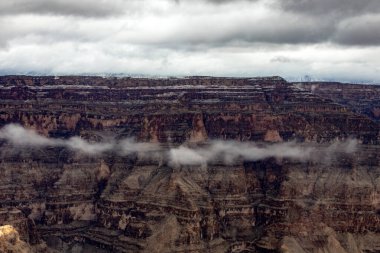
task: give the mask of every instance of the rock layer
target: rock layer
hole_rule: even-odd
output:
[[[263,78],[223,78],[197,77],[164,79],[79,77],[43,77],[8,76],[0,78],[0,126],[15,122],[51,138],[67,138],[78,135],[91,142],[105,141],[111,136],[116,139],[130,138],[167,147],[177,147],[181,145],[203,145],[212,140],[256,141],[266,143],[296,141],[320,148],[337,139],[356,138],[361,142],[360,149],[353,154],[338,154],[326,162],[268,158],[256,161],[240,161],[228,165],[218,160],[206,165],[173,165],[159,157],[141,157],[135,154],[123,155],[116,152],[107,152],[94,156],[60,147],[16,147],[5,141],[1,141],[0,162],[0,224],[12,224],[20,233],[23,240],[34,246],[44,241],[57,252],[349,252],[380,252],[380,203],[379,124],[352,102],[352,106],[343,105],[331,98],[311,92],[308,85],[291,84],[279,77]],[[355,85],[357,91],[368,86]]]
[[[333,101],[348,107],[352,110],[361,114],[366,115],[371,118],[378,122],[380,121],[380,85],[363,85],[332,82],[302,82],[300,83],[295,83],[296,86],[309,91],[316,95],[331,99]]]

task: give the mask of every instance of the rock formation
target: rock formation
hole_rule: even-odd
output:
[[[367,116],[379,122],[380,120],[380,85],[363,85],[342,83],[330,82],[302,82],[300,83],[295,83],[296,86],[309,91],[319,96],[331,99],[333,101],[348,107],[352,110],[356,112]]]
[[[4,225],[6,226],[0,226],[0,252],[13,253],[35,253],[54,252],[54,250],[48,249],[46,245],[42,243],[38,244],[31,245],[20,239],[19,233],[18,232],[13,226],[9,225]]]
[[[61,146],[17,146],[4,139],[0,140],[0,225],[13,225],[29,248],[46,243],[53,252],[245,252],[324,252],[365,253],[380,252],[380,129],[375,108],[372,116],[368,114],[367,106],[359,100],[361,91],[375,104],[378,97],[366,93],[369,86],[351,85],[353,92],[342,100],[338,91],[329,97],[307,84],[292,84],[279,77],[261,78],[222,78],[200,77],[158,79],[137,78],[61,77],[0,76],[0,128],[14,122],[49,138],[62,139],[79,136],[91,143],[104,143],[111,139],[135,138],[136,144],[147,143],[168,149],[185,145],[190,147],[207,146],[212,140],[226,140],[274,145],[290,141],[327,150],[337,140],[355,138],[361,145],[354,153],[336,152],[326,159],[302,160],[272,157],[256,160],[241,160],[228,163],[218,160],[202,165],[171,164],[165,157],[149,152],[143,156],[137,153],[103,152],[95,155]]]

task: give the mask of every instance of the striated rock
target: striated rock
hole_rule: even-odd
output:
[[[51,138],[67,139],[78,135],[91,143],[106,142],[112,139],[134,138],[141,142],[154,143],[163,150],[185,144],[189,146],[205,145],[214,140],[253,141],[267,143],[295,141],[321,149],[338,139],[355,138],[361,142],[359,150],[353,153],[326,154],[325,159],[305,161],[271,158],[254,161],[239,160],[227,164],[219,160],[203,165],[178,165],[168,162],[167,157],[151,153],[126,155],[115,150],[93,155],[59,146],[35,147],[16,147],[5,141],[0,140],[0,224],[12,224],[19,232],[26,246],[31,248],[44,243],[59,252],[305,252],[367,252],[380,252],[380,133],[380,127],[376,117],[370,117],[355,103],[361,90],[366,90],[368,86],[350,85],[356,92],[349,96],[350,106],[325,95],[307,84],[291,84],[279,77],[263,78],[224,78],[198,77],[161,79],[80,77],[50,77],[0,76],[0,126],[15,122]]]
[[[335,83],[323,82],[302,82],[300,83],[295,83],[296,86],[309,91],[324,98],[328,98],[334,101],[347,107],[356,112],[367,116],[379,122],[380,120],[380,85],[364,85],[340,83],[334,82]]]

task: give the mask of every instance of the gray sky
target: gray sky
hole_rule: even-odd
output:
[[[380,83],[380,0],[377,0],[180,0],[0,0],[0,74],[10,74],[34,72],[44,74],[89,74],[116,73],[154,75],[193,75],[248,76],[280,75],[289,79],[298,80],[305,75],[309,75],[316,79],[332,79],[346,81],[374,81]]]

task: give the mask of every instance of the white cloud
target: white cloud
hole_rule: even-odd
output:
[[[351,139],[342,142],[338,141],[334,142],[326,146],[313,144],[303,144],[292,142],[269,144],[260,144],[249,142],[221,141],[213,141],[208,146],[192,148],[182,146],[170,150],[170,159],[172,166],[189,165],[204,165],[211,162],[221,162],[227,164],[232,164],[239,160],[246,161],[256,161],[270,158],[287,159],[306,162],[309,161],[329,163],[337,156],[341,153],[346,154],[350,154],[356,152],[358,145],[357,140]]]
[[[147,158],[145,155],[149,154],[149,157],[154,157],[161,161],[166,156],[169,164],[175,167],[185,165],[199,165],[204,166],[209,163],[220,162],[226,164],[232,164],[240,160],[245,161],[255,161],[269,158],[288,159],[299,161],[330,162],[341,153],[348,154],[356,152],[358,145],[358,141],[351,139],[343,142],[339,141],[334,142],[329,145],[306,143],[301,144],[293,142],[270,144],[259,144],[252,142],[220,141],[212,141],[204,146],[199,146],[191,147],[184,145],[174,148],[164,149],[157,144],[153,143],[138,143],[130,139],[117,140],[113,139],[103,142],[89,142],[77,137],[73,137],[69,139],[58,139],[50,138],[39,135],[35,132],[14,124],[10,124],[0,129],[0,138],[21,149],[27,147],[45,147],[50,146],[59,147],[63,147],[90,155],[98,155],[107,152],[115,152],[121,155],[138,154],[140,158]]]
[[[73,137],[69,139],[60,139],[50,138],[40,135],[32,130],[23,128],[22,126],[14,124],[9,124],[0,129],[0,139],[4,139],[13,145],[18,148],[31,147],[45,147],[49,146],[56,147],[65,147],[69,149],[85,153],[85,154],[94,155],[100,154],[106,152],[113,151],[125,155],[133,153],[156,151],[160,149],[157,145],[148,143],[137,143],[131,139],[123,139],[119,141],[112,139],[101,142],[89,142],[79,137]]]

